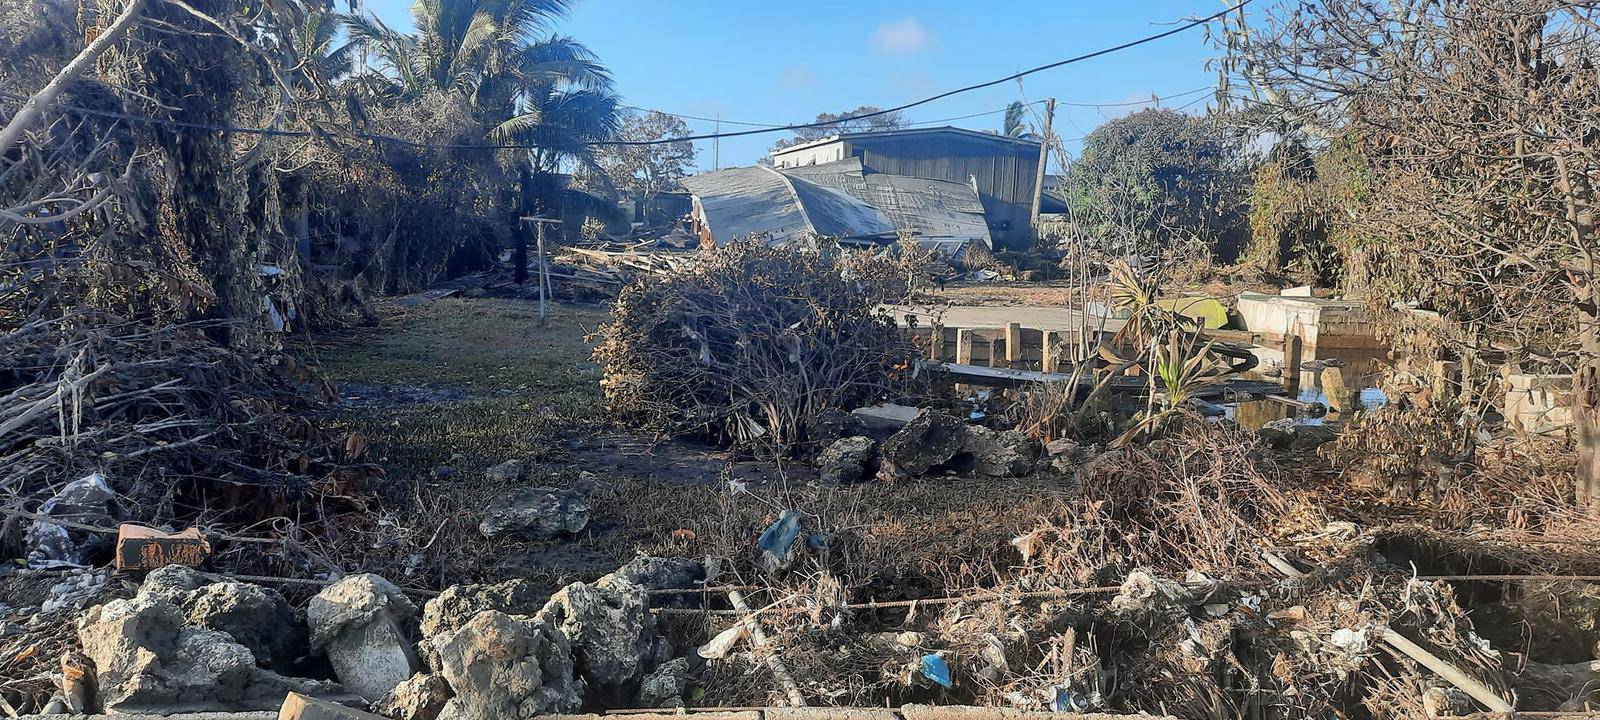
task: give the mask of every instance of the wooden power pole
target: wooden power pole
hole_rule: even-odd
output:
[[[1039,235],[1039,219],[1041,204],[1042,189],[1045,180],[1048,157],[1048,149],[1053,138],[1052,131],[1053,116],[1056,104],[1056,99],[1052,97],[1047,100],[1043,122],[1041,143],[1036,171],[1036,181],[1033,190],[1030,218],[1030,227],[1036,240]]]
[[[524,216],[521,221],[534,224],[536,239],[536,250],[538,257],[539,276],[538,280],[539,300],[539,323],[541,327],[545,325],[547,316],[547,300],[551,295],[551,287],[545,249],[545,225],[558,225],[562,223],[561,219]]]

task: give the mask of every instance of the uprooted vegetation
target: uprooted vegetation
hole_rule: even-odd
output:
[[[912,350],[890,316],[877,306],[905,296],[907,274],[893,263],[873,257],[853,257],[848,251],[804,252],[751,240],[720,248],[683,274],[645,280],[626,288],[618,298],[609,323],[600,329],[595,357],[602,365],[608,406],[617,415],[659,429],[781,449],[819,436],[819,421],[826,413],[850,410],[887,391],[895,370],[905,367]]]

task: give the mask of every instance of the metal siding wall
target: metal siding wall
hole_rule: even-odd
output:
[[[1004,141],[986,141],[980,138],[954,137],[891,137],[855,138],[848,142],[847,153],[859,157],[865,167],[876,172],[946,180],[966,184],[969,176],[976,176],[978,190],[991,224],[1010,222],[1010,228],[1004,231],[990,230],[996,244],[1010,247],[1023,245],[1031,240],[1030,218],[1037,149]]]

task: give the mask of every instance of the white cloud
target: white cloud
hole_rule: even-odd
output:
[[[797,89],[811,86],[816,84],[816,77],[808,65],[789,65],[780,71],[777,83],[780,89]]]
[[[909,17],[899,20],[882,22],[869,38],[869,44],[875,52],[888,55],[910,55],[929,50],[936,42],[936,36],[916,18]]]

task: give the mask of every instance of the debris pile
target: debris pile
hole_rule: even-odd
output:
[[[806,252],[749,241],[732,243],[703,254],[692,270],[660,278],[649,277],[625,289],[615,304],[610,322],[600,329],[594,357],[603,370],[602,386],[609,408],[621,418],[663,430],[729,440],[740,445],[785,451],[815,436],[824,412],[851,409],[882,393],[911,356],[911,346],[879,304],[904,295],[905,275],[894,272],[891,261],[849,255],[842,251]]]

